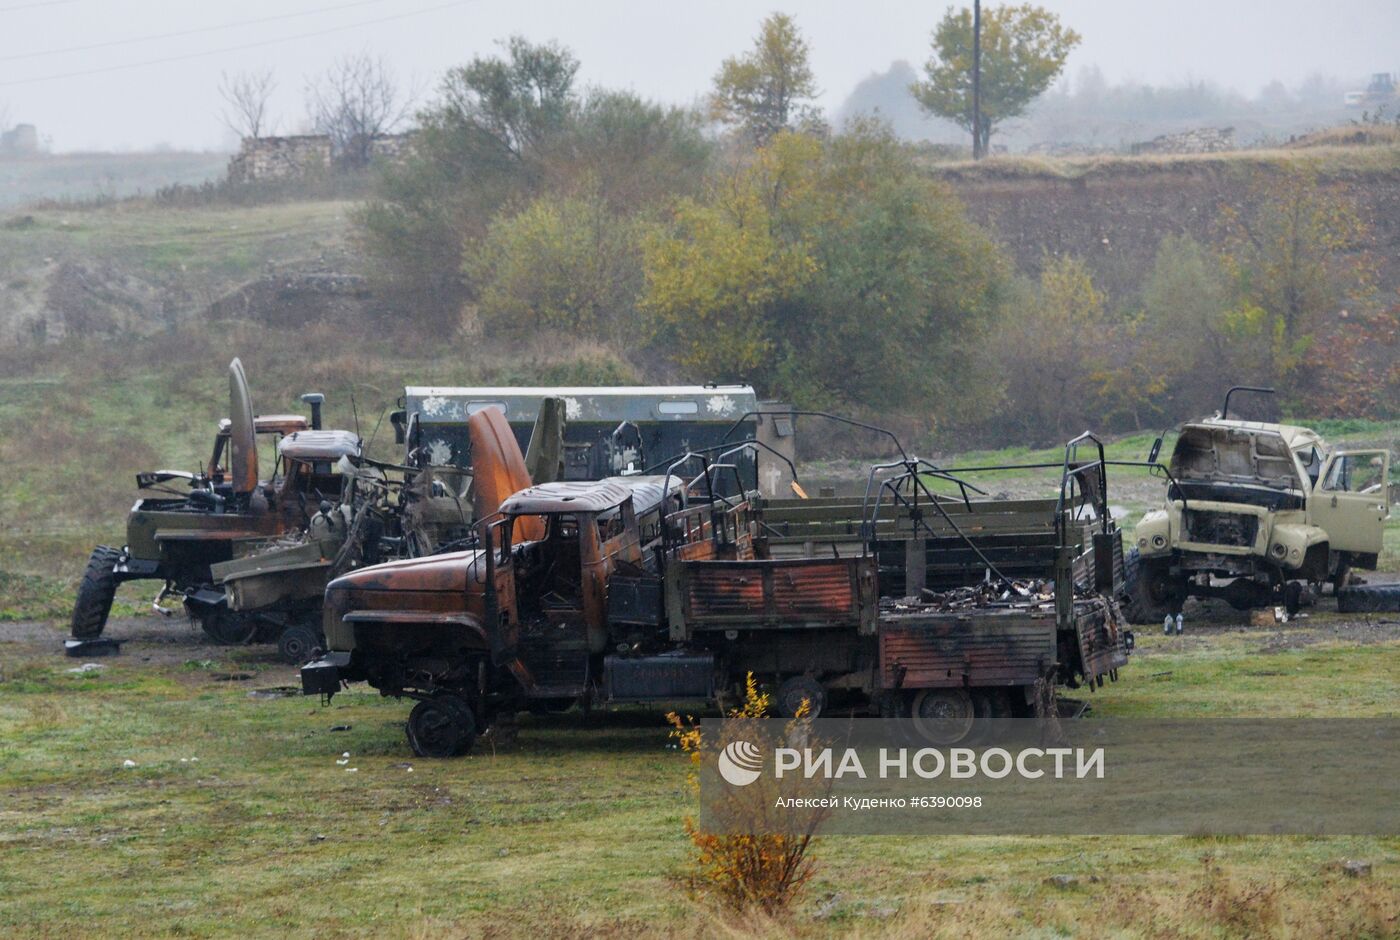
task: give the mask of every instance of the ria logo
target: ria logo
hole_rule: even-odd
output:
[[[736,786],[746,786],[757,780],[761,774],[762,756],[758,747],[748,741],[736,740],[727,745],[720,753],[717,761],[719,773],[727,783]]]

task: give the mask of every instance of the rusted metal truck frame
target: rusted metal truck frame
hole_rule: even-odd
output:
[[[347,680],[365,680],[385,694],[417,699],[406,730],[414,750],[429,757],[459,753],[496,718],[530,706],[720,698],[751,672],[777,689],[778,706],[789,713],[805,698],[818,712],[833,701],[910,717],[924,740],[944,744],[973,739],[998,717],[1026,707],[1030,691],[1040,680],[1100,684],[1126,662],[1131,637],[1122,630],[1112,596],[1122,557],[1117,531],[1107,513],[1104,460],[1072,467],[1068,448],[1059,499],[1050,507],[1038,502],[1028,511],[1000,501],[957,500],[962,522],[950,510],[955,498],[932,494],[924,476],[952,479],[936,467],[908,459],[861,504],[857,553],[772,558],[777,531],[756,494],[723,497],[717,476],[738,471],[735,465],[702,461],[702,473],[680,486],[674,471],[658,478],[615,478],[592,483],[564,482],[526,488],[501,501],[499,513],[482,518],[476,551],[362,569],[327,587],[325,630],[331,653],[302,670],[304,691],[331,696]],[[952,580],[992,583],[957,596],[937,592],[882,598],[881,545],[907,520],[925,555],[903,545],[900,558],[916,560],[900,586],[946,569],[940,530],[927,523],[925,513],[939,518],[986,568]],[[991,559],[983,521],[997,515],[1024,518],[1001,548],[1035,547],[1035,584],[1014,580]],[[476,474],[509,432],[503,419],[489,409],[470,418]],[[792,527],[794,506],[771,507]],[[1092,526],[1081,517],[1090,505],[1096,510]]]
[[[872,471],[864,497],[765,502],[762,523],[767,563],[676,564],[667,569],[670,636],[680,643],[717,630],[737,631],[743,668],[771,681],[780,711],[791,715],[804,698],[818,711],[833,697],[876,704],[884,714],[908,718],[926,741],[945,745],[978,737],[999,718],[1028,708],[1038,681],[1099,687],[1126,663],[1131,640],[1112,599],[1123,574],[1121,537],[1107,509],[1105,459],[1077,461],[1077,447],[1098,441],[1087,435],[1067,445],[1059,496],[1050,500],[971,500],[963,473],[908,458]],[[927,483],[942,479],[960,487],[957,498],[933,493]],[[877,483],[879,470],[895,474]],[[776,640],[763,632],[778,627]]]

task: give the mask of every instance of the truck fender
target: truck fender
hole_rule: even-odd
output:
[[[1267,557],[1273,562],[1287,568],[1294,569],[1301,567],[1307,558],[1310,549],[1317,545],[1328,543],[1328,535],[1322,528],[1304,523],[1278,523],[1273,526],[1270,535]]]
[[[1170,552],[1172,544],[1169,515],[1164,508],[1147,512],[1136,526],[1134,534],[1136,546],[1141,557],[1164,556]]]

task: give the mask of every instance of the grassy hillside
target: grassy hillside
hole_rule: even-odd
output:
[[[148,334],[187,321],[200,322],[211,303],[254,279],[273,272],[303,269],[358,270],[348,245],[350,201],[277,202],[250,206],[209,205],[175,208],[145,199],[107,204],[20,210],[0,215],[0,347],[81,334],[108,338],[129,334]]]

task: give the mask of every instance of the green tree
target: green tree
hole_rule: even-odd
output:
[[[579,63],[570,51],[554,43],[536,45],[517,35],[506,42],[507,57],[476,57],[467,65],[449,70],[444,80],[439,105],[427,115],[428,122],[445,129],[453,129],[473,137],[473,143],[497,147],[502,155],[524,164],[570,119],[578,102],[573,86]]]
[[[1224,233],[1222,260],[1237,290],[1237,319],[1255,322],[1272,340],[1266,350],[1268,379],[1286,383],[1302,361],[1328,316],[1337,314],[1345,305],[1360,301],[1370,292],[1374,277],[1373,262],[1361,248],[1369,228],[1344,190],[1322,187],[1314,173],[1301,169],[1291,169],[1254,183],[1241,207],[1223,207],[1220,222]]]
[[[634,211],[700,191],[715,148],[706,138],[701,115],[691,109],[669,107],[646,101],[629,92],[595,91],[589,93],[549,161],[549,187],[572,190],[595,190],[614,211]]]
[[[1238,317],[1233,296],[1218,256],[1189,235],[1167,235],[1161,241],[1141,292],[1142,313],[1132,324],[1132,354],[1125,370],[1132,389],[1122,396],[1138,399],[1131,403],[1136,427],[1147,416],[1163,422],[1207,413],[1218,405],[1224,378],[1245,382],[1267,377],[1251,374],[1249,356],[1240,354],[1255,346],[1259,340]]]
[[[1158,427],[1203,414],[1218,406],[1220,395],[1231,380],[1249,382],[1261,379],[1253,353],[1260,345],[1261,335],[1253,317],[1242,312],[1217,254],[1187,234],[1163,236],[1141,289],[1139,309],[1118,315],[1106,315],[1091,333],[1084,335],[1079,344],[1093,356],[1088,370],[1093,391],[1082,412],[1087,423],[1103,425],[1104,429]]]
[[[1042,442],[1063,441],[1096,412],[1096,384],[1101,378],[1106,322],[1103,296],[1095,286],[1089,269],[1082,260],[1069,255],[1045,258],[1037,287],[1009,313],[1005,329],[1003,367],[1008,375],[1009,423],[1018,424],[1022,439]]]
[[[704,198],[683,202],[672,224],[655,232],[648,243],[643,309],[656,320],[661,349],[672,349],[678,364],[705,377],[751,380],[803,404],[875,411],[925,431],[936,424],[967,424],[996,404],[997,371],[991,368],[987,329],[1003,299],[1004,265],[992,241],[965,218],[961,206],[944,188],[919,171],[910,152],[884,126],[861,124],[828,140],[791,132],[779,133],[745,165],[716,180]]]
[[[892,418],[913,431],[928,432],[939,426],[969,426],[995,408],[1000,383],[987,330],[1005,298],[1005,267],[991,239],[967,219],[960,204],[945,187],[919,172],[909,152],[881,125],[867,122],[831,139],[801,225],[818,274],[805,282],[792,302],[781,307],[774,333],[781,338],[778,365],[782,388],[800,401],[842,409],[863,407]]]
[[[536,45],[516,36],[505,43],[505,56],[479,57],[447,73],[432,104],[419,114],[419,129],[411,153],[401,165],[388,169],[358,217],[376,273],[431,321],[454,317],[463,298],[461,255],[465,240],[481,237],[499,208],[508,200],[534,188],[544,176],[544,158],[554,141],[568,128],[579,103],[572,84],[579,64],[569,51],[555,44]]]
[[[579,63],[568,50],[553,44],[536,45],[515,37],[498,56],[479,57],[447,74],[434,101],[422,114],[411,155],[399,165],[388,168],[358,219],[372,267],[386,293],[415,311],[415,317],[438,327],[451,325],[482,286],[477,282],[487,268],[462,262],[466,246],[477,251],[491,226],[542,196],[602,199],[612,214],[653,213],[652,205],[700,191],[714,147],[704,136],[701,117],[693,111],[657,105],[626,92],[594,90],[582,96],[573,89]]]
[[[775,12],[765,19],[751,51],[725,60],[715,78],[711,102],[712,114],[722,122],[743,127],[760,145],[808,114],[801,103],[816,96],[815,80],[809,62],[809,47],[792,18]]]
[[[543,196],[518,213],[501,215],[484,238],[468,248],[466,269],[478,286],[478,311],[487,334],[521,340],[551,331],[575,339],[593,339],[621,348],[627,336],[636,332],[635,305],[641,285],[641,262],[637,222],[615,216],[597,193],[576,197]]]
[[[973,17],[971,9],[948,9],[932,36],[933,55],[925,65],[925,80],[911,85],[911,92],[927,112],[953,121],[974,134],[975,150],[985,154],[996,125],[1022,114],[1033,100],[1046,90],[1060,73],[1071,50],[1080,43],[1080,34],[1061,25],[1058,15],[1032,4],[1019,4],[984,9],[981,14],[980,125],[973,118]]]
[[[783,237],[784,211],[801,201],[821,149],[817,142],[803,135],[781,134],[757,153],[752,164],[716,181],[706,200],[686,199],[676,207],[670,225],[653,233],[645,248],[646,287],[642,305],[655,319],[655,332],[680,365],[707,380],[754,380],[771,375],[776,307],[813,273],[814,264],[801,241]]]

